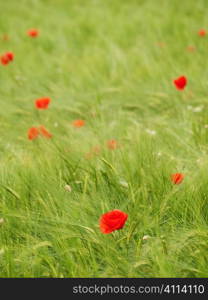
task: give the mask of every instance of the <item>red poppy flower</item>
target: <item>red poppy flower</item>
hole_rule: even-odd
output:
[[[45,137],[47,138],[51,138],[52,136],[52,134],[47,131],[44,126],[39,126],[39,130],[40,134],[41,134]]]
[[[158,42],[157,45],[162,48],[165,47],[166,44],[163,42]]]
[[[108,234],[116,230],[122,229],[125,224],[126,220],[127,222],[128,215],[125,213],[119,210],[115,209],[115,210],[108,212],[102,215],[100,219],[100,229],[102,233],[107,234]]]
[[[51,102],[50,98],[46,97],[42,98],[40,98],[35,101],[35,105],[37,109],[47,109],[50,102]]]
[[[85,125],[85,121],[83,120],[77,120],[73,121],[72,125],[77,128],[83,127]]]
[[[92,152],[97,155],[101,152],[101,150],[100,146],[95,146],[92,148]]]
[[[184,174],[180,173],[176,173],[171,175],[171,179],[174,184],[179,184],[183,181],[184,177]]]
[[[37,138],[39,134],[39,130],[35,127],[33,127],[29,129],[28,132],[28,139],[32,140]]]
[[[193,52],[196,50],[194,46],[188,46],[187,49],[188,50],[186,51]]]
[[[1,56],[1,63],[4,65],[10,64],[9,63],[11,60],[12,62],[14,58],[14,54],[11,52],[6,52],[5,54]]]
[[[206,31],[203,29],[202,29],[198,31],[198,35],[201,36],[205,36],[206,35]]]
[[[100,155],[98,154],[102,151],[101,150],[100,146],[94,146],[91,150],[91,151],[85,154],[85,157],[88,159],[90,159],[97,155]]]
[[[5,42],[6,41],[10,39],[9,38],[7,34],[4,34],[2,38]]]
[[[38,36],[39,35],[39,31],[36,29],[31,29],[27,31],[28,36],[33,37],[33,38]]]
[[[14,57],[14,54],[11,52],[7,52],[6,54],[5,52],[5,56],[10,60],[8,61],[13,61]]]
[[[117,141],[113,139],[108,141],[107,142],[107,147],[111,150],[115,150],[118,146]]]
[[[8,57],[4,55],[2,55],[1,58],[1,63],[2,65],[6,65],[9,64],[10,61]]]
[[[187,84],[187,78],[185,76],[181,76],[177,78],[178,79],[173,80],[173,82],[175,86],[178,90],[183,90]]]

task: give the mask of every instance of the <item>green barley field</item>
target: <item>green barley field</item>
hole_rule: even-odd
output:
[[[15,59],[7,64],[0,62],[0,277],[208,277],[208,66],[208,0],[6,0],[0,0],[0,56],[12,51]],[[128,213],[128,219],[122,229],[106,234],[100,231],[99,220],[102,215],[115,209]],[[40,133],[33,139],[28,138],[30,128],[42,126],[53,136],[48,138]],[[51,101],[47,109],[38,109],[35,105],[36,100],[47,96]],[[187,84],[183,90],[178,90],[172,81],[181,76],[187,77]],[[180,184],[175,184],[170,177],[176,173],[181,173],[184,177]],[[27,31],[34,28],[38,30],[38,36],[32,38]],[[76,120],[82,120],[82,126],[76,126]],[[201,29],[205,29],[205,34],[198,34]]]

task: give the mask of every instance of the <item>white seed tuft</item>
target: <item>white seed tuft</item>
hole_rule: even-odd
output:
[[[71,192],[72,190],[71,186],[69,185],[65,185],[65,187],[64,187],[66,191]]]

